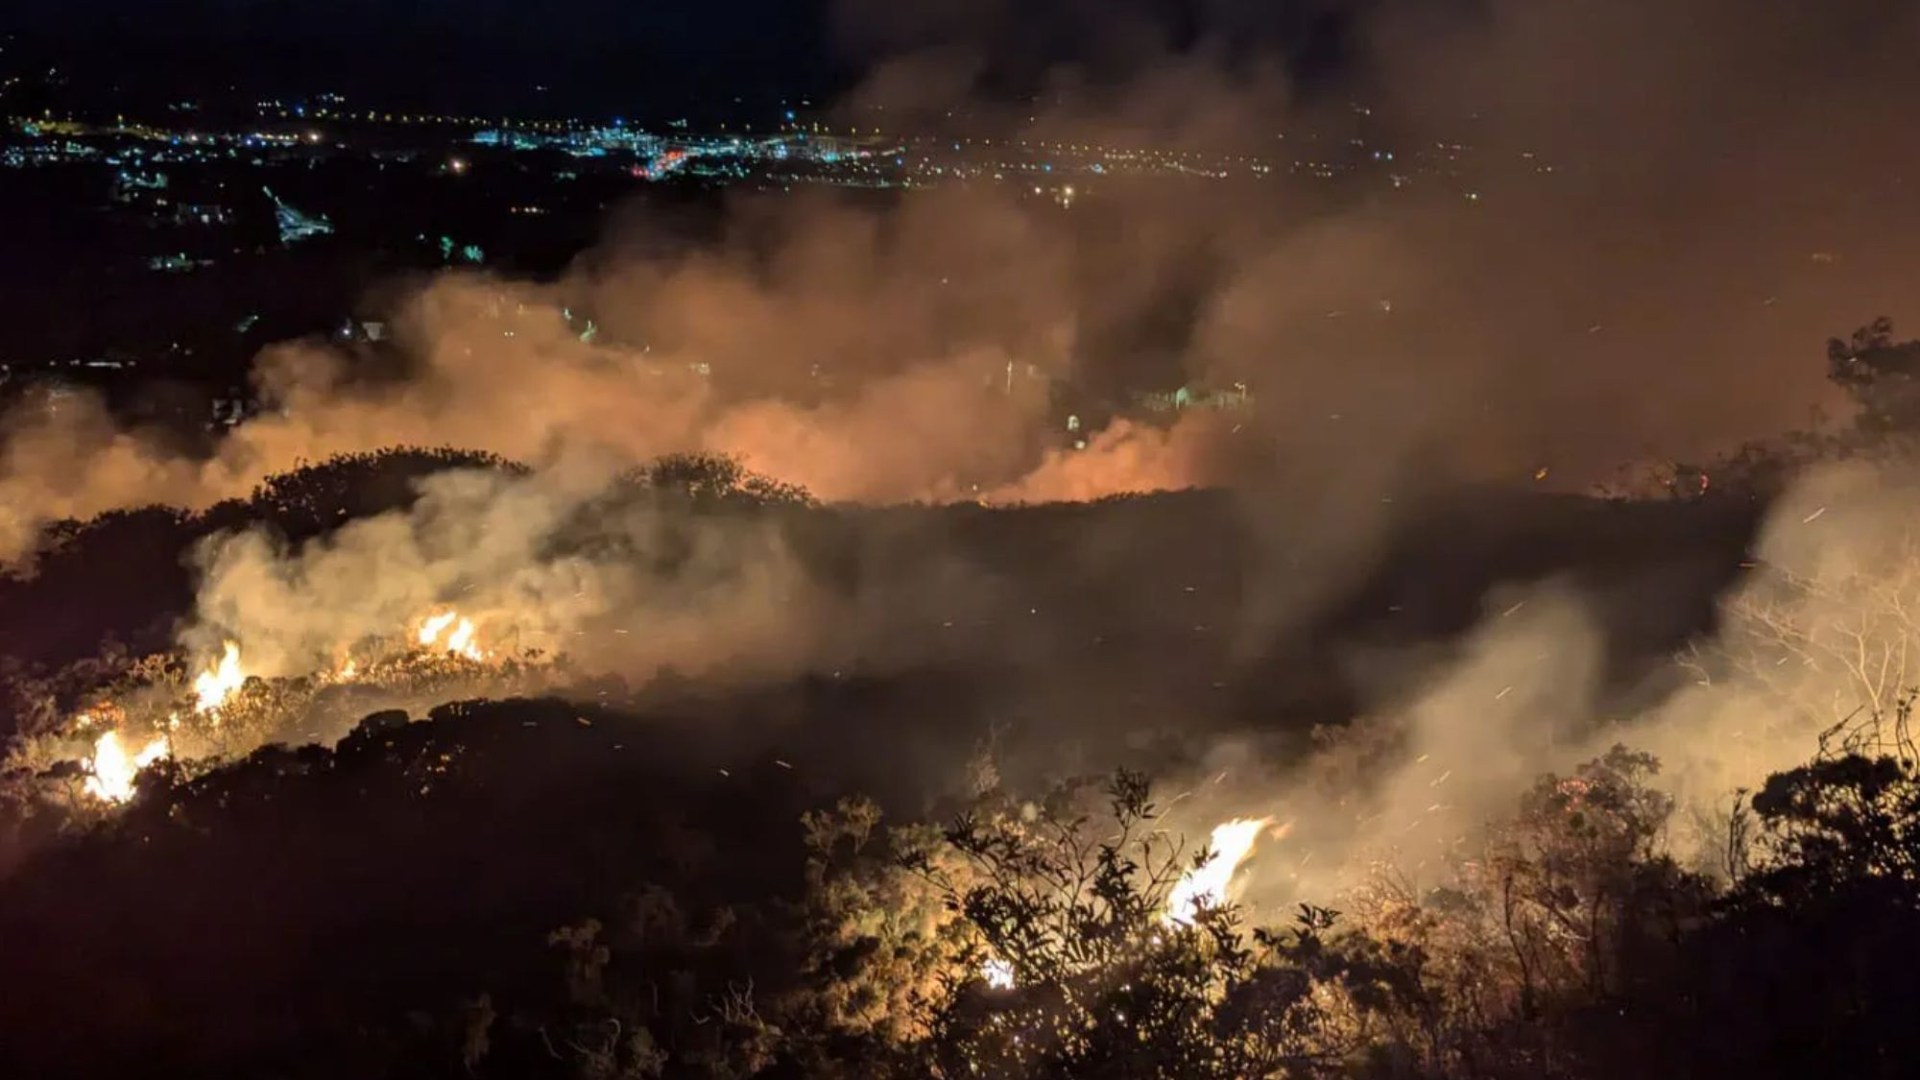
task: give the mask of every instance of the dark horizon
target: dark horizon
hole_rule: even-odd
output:
[[[35,65],[56,65],[67,78],[53,98],[60,107],[124,109],[155,101],[197,100],[227,107],[250,97],[301,98],[331,92],[367,107],[525,118],[629,118],[637,122],[664,123],[688,114],[701,119],[770,112],[781,103],[838,92],[848,79],[821,48],[802,6],[774,6],[755,22],[765,34],[726,34],[726,26],[664,20],[658,26],[634,25],[621,35],[580,34],[558,29],[459,23],[392,12],[364,12],[329,18],[224,19],[208,4],[182,15],[153,13],[48,19],[18,36],[16,50]]]
[[[855,88],[882,63],[924,49],[959,48],[979,64],[979,86],[989,98],[1025,102],[1065,65],[1098,81],[1125,82],[1166,53],[1225,45],[1228,55],[1280,55],[1303,92],[1334,86],[1355,67],[1352,26],[1366,4],[1323,0],[1292,0],[1268,6],[1228,3],[1204,10],[1186,0],[1139,0],[1116,10],[1111,32],[1090,33],[1084,11],[1042,9],[1013,23],[989,18],[950,41],[941,27],[868,29],[846,0],[755,0],[633,8],[606,0],[566,0],[534,10],[488,0],[476,6],[433,0],[401,6],[375,3],[244,5],[225,0],[190,0],[161,9],[120,0],[93,0],[85,4],[33,9],[15,23],[5,69],[35,77],[52,64],[66,77],[55,106],[115,110],[148,99],[336,93],[371,107],[536,118],[625,118],[641,123],[759,119],[806,102],[823,109]]]

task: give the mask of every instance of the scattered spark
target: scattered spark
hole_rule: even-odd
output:
[[[1803,524],[1809,524],[1823,516],[1827,508],[1822,506],[1803,519]]]

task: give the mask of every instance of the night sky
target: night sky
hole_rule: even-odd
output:
[[[1338,0],[1124,0],[1102,3],[1080,0],[889,3],[872,0],[732,0],[635,3],[630,0],[553,0],[538,5],[492,0],[81,0],[33,8],[18,25],[20,51],[57,63],[87,89],[136,99],[144,95],[217,94],[228,86],[279,96],[330,90],[387,107],[551,115],[631,115],[637,119],[762,114],[784,102],[835,97],[885,59],[928,49],[963,50],[982,66],[982,86],[1008,97],[1030,93],[1046,73],[1068,63],[1097,77],[1127,78],[1154,57],[1203,45],[1231,54],[1283,55],[1296,75],[1311,79],[1337,70],[1347,58],[1347,15],[1359,5]]]

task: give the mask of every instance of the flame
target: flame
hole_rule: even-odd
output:
[[[352,658],[348,658],[334,675],[336,681],[350,681],[357,677],[358,671],[356,662]]]
[[[1270,824],[1271,818],[1231,820],[1214,827],[1209,842],[1209,856],[1206,862],[1184,874],[1169,894],[1166,922],[1182,925],[1191,925],[1203,907],[1214,908],[1226,903],[1228,887],[1236,871],[1249,855],[1262,829]]]
[[[1003,959],[990,957],[982,963],[980,974],[990,988],[1002,990],[1011,989],[1016,985],[1011,964]]]
[[[417,635],[417,640],[422,647],[431,648],[438,647],[469,660],[480,661],[485,659],[485,653],[474,644],[476,629],[472,621],[451,610],[429,617],[423,621]]]
[[[447,647],[449,651],[461,654],[466,654],[471,650],[474,633],[474,626],[470,621],[462,618],[447,639]]]
[[[422,647],[431,647],[439,637],[458,617],[457,612],[449,611],[441,614],[428,617],[422,624],[418,633],[418,642]]]
[[[90,795],[107,802],[120,803],[130,800],[134,792],[134,784],[138,772],[169,753],[168,740],[163,736],[156,737],[136,753],[129,755],[117,731],[108,731],[97,740],[93,757],[89,764],[91,775],[84,781],[84,790]]]
[[[241,664],[238,644],[227,640],[221,660],[196,677],[193,686],[196,696],[196,711],[204,714],[219,709],[245,682],[246,676]]]

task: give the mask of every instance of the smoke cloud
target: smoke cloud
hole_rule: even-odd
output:
[[[0,560],[26,555],[46,522],[150,502],[205,507],[304,461],[405,443],[489,450],[533,466],[530,478],[456,474],[429,480],[420,503],[290,551],[262,533],[221,538],[197,553],[204,584],[184,641],[199,656],[233,636],[263,674],[336,663],[340,649],[451,604],[483,626],[614,671],[731,660],[777,667],[819,657],[830,621],[872,627],[879,618],[811,591],[776,532],[747,525],[696,528],[602,498],[621,470],[678,451],[721,452],[833,502],[1088,500],[1131,491],[1232,484],[1252,546],[1233,649],[1252,660],[1369,568],[1407,509],[1482,479],[1581,487],[1641,454],[1691,459],[1799,425],[1827,396],[1818,344],[1873,315],[1907,313],[1910,142],[1899,137],[1920,98],[1908,13],[1867,0],[1830,4],[1491,0],[1466,17],[1453,5],[1381,3],[1361,14],[1296,4],[1278,27],[1223,3],[1180,25],[1134,5],[844,5],[848,41],[876,59],[842,121],[962,147],[988,165],[1085,146],[1148,154],[1190,151],[1177,178],[1095,176],[1067,210],[1025,182],[957,184],[894,198],[817,194],[732,197],[719,237],[689,247],[627,220],[558,283],[447,275],[422,288],[395,314],[403,371],[326,342],[289,343],[262,354],[253,374],[266,408],[205,452],[184,453],[159,432],[126,430],[86,397],[27,404],[6,421],[0,448]],[[1376,851],[1431,860],[1534,777],[1619,738],[1661,753],[1673,781],[1703,805],[1767,765],[1801,757],[1835,701],[1888,699],[1828,646],[1766,637],[1791,624],[1823,641],[1904,573],[1904,524],[1884,486],[1837,476],[1812,478],[1778,511],[1755,579],[1732,599],[1695,685],[1608,727],[1603,636],[1575,587],[1557,582],[1487,601],[1488,618],[1444,653],[1355,659],[1366,715],[1301,768],[1259,774],[1256,745],[1222,746],[1181,810],[1205,818],[1267,812],[1296,823],[1283,850],[1302,886],[1341,884]],[[1129,396],[1185,388],[1244,395],[1251,410],[1147,415]],[[1776,735],[1755,733],[1782,664],[1803,710]],[[956,557],[942,602],[993,582]],[[600,333],[584,341],[568,312],[591,315]],[[900,654],[937,646],[902,635]]]
[[[1911,461],[1825,466],[1806,475],[1774,506],[1756,544],[1749,573],[1720,603],[1719,626],[1651,675],[1649,687],[1609,687],[1604,673],[1609,645],[1589,596],[1566,581],[1548,581],[1488,598],[1485,617],[1462,641],[1417,650],[1352,656],[1355,684],[1371,687],[1377,696],[1350,725],[1322,730],[1310,755],[1288,765],[1252,734],[1220,741],[1180,784],[1175,820],[1190,836],[1229,816],[1270,815],[1278,823],[1248,881],[1248,900],[1271,911],[1344,894],[1385,871],[1416,885],[1437,883],[1541,774],[1569,771],[1618,744],[1652,753],[1663,766],[1655,783],[1677,799],[1667,841],[1673,854],[1704,872],[1724,872],[1728,819],[1738,792],[1756,790],[1769,774],[1806,762],[1836,725],[1877,715],[1893,718],[1920,683],[1920,640],[1910,616],[1920,598],[1920,519],[1912,510],[1917,481]]]
[[[1229,3],[1171,22],[1146,4],[1121,10],[844,6],[840,22],[874,66],[845,113],[911,136],[974,123],[1043,155],[1047,146],[1212,148],[1204,174],[1167,182],[1092,179],[1070,213],[1012,183],[915,192],[901,199],[737,197],[718,241],[663,253],[651,230],[631,223],[551,287],[453,276],[428,285],[399,316],[412,369],[401,380],[369,378],[348,350],[301,342],[263,354],[255,377],[270,409],[203,456],[181,454],[152,432],[123,431],[84,398],[14,416],[0,458],[4,554],[19,556],[44,521],[148,502],[207,505],[301,461],[403,442],[483,448],[540,465],[697,449],[727,452],[835,501],[1081,496],[1222,481],[1316,455],[1304,498],[1417,457],[1428,483],[1550,470],[1551,483],[1584,484],[1645,451],[1688,458],[1798,424],[1823,397],[1817,342],[1871,313],[1898,311],[1900,142],[1873,138],[1915,102],[1916,78],[1894,47],[1907,18],[1861,0],[1814,18],[1794,4],[1491,3],[1471,19],[1424,4],[1388,4],[1369,14],[1298,4],[1272,17]],[[1123,427],[1087,433],[1086,462],[1067,469],[1067,436],[1047,389],[1057,381],[1112,409],[1132,390],[1249,386],[1257,417],[1203,455],[1200,436]],[[556,311],[577,306],[599,320],[601,342],[580,343]],[[1035,92],[1012,106],[991,96],[1011,63]],[[1366,179],[1324,184],[1315,170],[1357,163]],[[1015,38],[1049,44],[1029,57],[1000,48]]]

